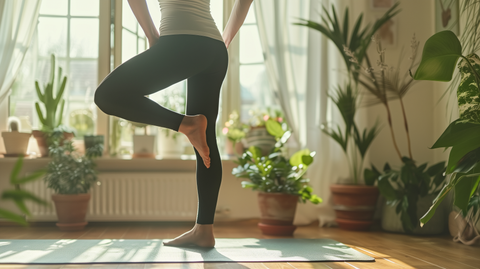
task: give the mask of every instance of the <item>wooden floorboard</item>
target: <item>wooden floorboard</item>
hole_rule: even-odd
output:
[[[449,235],[433,236],[412,236],[401,234],[388,233],[377,229],[367,232],[346,231],[336,228],[322,228],[315,224],[298,227],[294,234],[294,238],[327,238],[339,241],[358,251],[375,258],[375,262],[332,262],[310,263],[305,262],[265,263],[194,263],[102,264],[26,265],[0,265],[0,269],[47,268],[59,269],[64,268],[97,268],[105,269],[114,268],[151,269],[155,268],[202,269],[291,269],[328,269],[347,268],[351,269],[406,268],[434,269],[444,268],[463,269],[480,268],[480,245],[468,246],[453,242]],[[52,223],[35,223],[27,228],[4,225],[0,225],[0,239],[154,239],[158,238],[165,239],[173,238],[190,229],[193,223],[151,223],[90,223],[83,231],[75,232],[62,232]],[[257,220],[244,220],[232,222],[220,222],[215,224],[215,237],[220,238],[278,238],[280,237],[262,235],[257,226]]]

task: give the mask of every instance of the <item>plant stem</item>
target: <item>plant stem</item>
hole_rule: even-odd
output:
[[[404,125],[407,138],[408,148],[410,160],[411,159],[413,160],[411,148],[411,144],[408,125],[407,119],[403,102],[403,98],[400,97],[399,99],[400,101],[402,112],[404,120]]]
[[[385,106],[387,110],[387,116],[389,125],[392,138],[393,143],[396,151],[400,159],[401,161],[402,159],[402,157],[398,147],[396,141],[393,129],[391,117],[391,113],[388,105],[388,101],[387,103],[386,101]]]

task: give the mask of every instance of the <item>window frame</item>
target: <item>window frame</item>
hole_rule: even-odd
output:
[[[98,85],[115,68],[121,64],[122,60],[122,11],[123,5],[122,0],[109,0],[111,1],[99,0],[99,33],[98,56],[98,66],[97,77]],[[239,74],[239,34],[237,34],[230,44],[228,49],[229,57],[229,67],[223,84],[221,97],[222,105],[218,120],[218,125],[223,127],[223,123],[234,110],[240,111],[241,105],[241,100]],[[97,106],[96,110],[95,129],[94,134],[105,136],[104,156],[108,156],[110,140],[109,142],[109,134],[110,116],[104,113]],[[0,105],[0,128],[7,130],[7,121],[9,114],[10,98],[6,98]],[[222,28],[224,29],[227,23],[235,1],[227,0],[223,0],[223,23]],[[91,18],[94,16],[78,16],[74,15],[75,18]],[[53,17],[66,17],[59,15],[47,15]],[[67,44],[67,51],[69,48],[69,44]],[[67,16],[70,16],[70,9]]]

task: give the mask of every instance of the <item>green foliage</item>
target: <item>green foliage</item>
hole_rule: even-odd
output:
[[[288,131],[283,133],[281,137],[277,137],[278,141],[275,147],[270,154],[263,156],[259,147],[252,146],[235,162],[239,165],[232,170],[232,174],[240,178],[246,178],[250,180],[241,182],[243,188],[251,188],[255,190],[271,193],[285,193],[299,196],[299,200],[303,202],[309,201],[315,204],[322,202],[321,198],[312,193],[312,189],[308,184],[309,180],[303,177],[308,167],[313,161],[313,157],[315,156],[315,152],[311,152],[307,149],[296,152],[289,160],[282,155],[282,148],[292,133]],[[277,127],[272,127],[273,129],[278,131]]]
[[[44,109],[45,114],[43,113],[39,102],[35,103],[37,114],[42,125],[42,130],[46,132],[51,132],[62,124],[62,120],[65,101],[62,97],[63,97],[64,92],[67,80],[66,76],[62,77],[62,69],[60,66],[58,69],[58,78],[55,84],[55,57],[52,53],[51,57],[51,61],[50,80],[44,86],[43,92],[41,91],[38,80],[35,82],[35,86],[37,95],[40,102],[43,103]],[[60,111],[58,109],[60,105]]]
[[[458,103],[461,117],[451,123],[431,148],[451,148],[446,169],[446,173],[451,175],[450,179],[433,202],[432,206],[420,220],[422,225],[428,222],[434,214],[439,205],[450,191],[455,191],[454,205],[459,208],[465,217],[471,200],[477,191],[480,180],[480,128],[480,114],[479,105],[477,100],[480,96],[479,86],[480,80],[478,65],[475,60],[480,58],[474,53],[466,57],[462,55],[462,47],[457,37],[451,31],[444,31],[434,35],[427,40],[420,65],[414,76],[415,79],[423,80],[450,81],[459,57],[463,59],[458,66],[462,77],[462,81],[468,83],[461,83],[457,91]]]
[[[351,78],[355,83],[354,87],[349,83],[343,87],[339,86],[334,91],[335,95],[328,95],[339,110],[344,122],[345,127],[343,131],[339,124],[331,128],[323,126],[322,131],[336,141],[341,147],[345,153],[349,161],[349,167],[351,176],[355,184],[359,183],[364,161],[364,157],[368,149],[379,130],[378,125],[376,125],[369,130],[365,129],[361,131],[356,124],[354,119],[357,108],[358,98],[357,91],[352,88],[357,86],[359,78],[361,64],[366,58],[368,62],[367,51],[373,36],[379,28],[393,17],[400,12],[399,3],[395,3],[387,12],[372,25],[367,25],[361,30],[363,14],[358,17],[353,26],[353,30],[350,33],[349,26],[349,9],[345,8],[342,26],[334,6],[332,5],[331,13],[323,6],[323,11],[322,22],[320,23],[304,19],[299,19],[303,22],[293,24],[309,27],[320,32],[333,42],[341,54],[343,58]],[[349,151],[349,142],[354,143],[353,149]],[[351,60],[352,57],[356,59],[356,65]],[[360,159],[359,161],[356,154],[360,154]]]
[[[427,168],[427,163],[417,166],[414,161],[407,157],[403,157],[403,164],[400,170],[393,170],[387,163],[384,168],[383,173],[379,172],[372,164],[372,169],[365,169],[365,179],[378,178],[378,187],[381,195],[385,197],[388,205],[396,205],[396,212],[400,214],[403,228],[405,232],[410,233],[418,226],[417,203],[420,198],[430,195],[437,195],[441,192],[440,188],[444,185],[445,179],[444,170],[445,172],[445,162],[440,162]]]
[[[50,147],[50,157],[52,158],[48,166],[46,175],[44,179],[47,184],[47,187],[52,189],[59,194],[74,194],[87,193],[91,187],[92,184],[97,181],[97,174],[95,167],[94,157],[100,156],[103,150],[102,146],[98,144],[95,146],[87,149],[85,156],[80,156],[75,150],[71,141],[67,140],[61,141],[60,136],[57,136]]]
[[[302,23],[294,23],[294,25],[302,25],[316,30],[320,32],[333,42],[342,55],[348,70],[350,71],[354,71],[354,77],[358,77],[358,72],[359,66],[351,63],[350,57],[344,50],[345,47],[354,53],[360,65],[365,58],[367,50],[370,44],[372,36],[388,21],[401,11],[398,7],[400,3],[395,3],[381,18],[377,19],[373,25],[368,24],[364,28],[360,30],[363,18],[363,13],[359,16],[354,24],[351,34],[349,36],[349,9],[346,7],[344,14],[343,27],[340,23],[334,5],[332,5],[332,13],[328,12],[327,8],[323,7],[322,23],[320,23],[304,19],[300,19]]]
[[[10,190],[4,190],[2,193],[0,198],[3,200],[12,200],[22,213],[28,216],[32,216],[26,205],[25,201],[29,200],[37,204],[43,205],[47,206],[49,204],[44,200],[27,191],[20,189],[20,185],[29,182],[36,180],[43,176],[45,173],[45,171],[40,170],[33,173],[24,177],[19,177],[19,175],[23,166],[23,159],[24,158],[20,157],[15,164],[11,172],[10,179],[10,184],[16,187]],[[28,224],[23,216],[7,210],[0,208],[0,217],[4,218],[22,225],[27,226]]]
[[[447,30],[435,34],[426,41],[423,51],[421,62],[415,74],[414,79],[419,80],[450,81],[452,77],[456,63],[459,57],[462,57],[462,48],[460,42],[454,33]]]

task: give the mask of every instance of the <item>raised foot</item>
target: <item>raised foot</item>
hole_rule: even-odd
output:
[[[190,116],[185,116],[179,128],[179,132],[180,132],[186,135],[190,142],[195,148],[199,153],[203,160],[205,166],[208,168],[210,167],[210,156],[209,158],[210,153],[208,145],[206,139],[207,119],[204,115],[200,115]]]
[[[195,246],[209,248],[213,248],[215,245],[215,239],[213,235],[213,229],[212,225],[196,225],[193,229],[179,236],[172,240],[162,243],[166,246],[179,246],[177,247]]]

